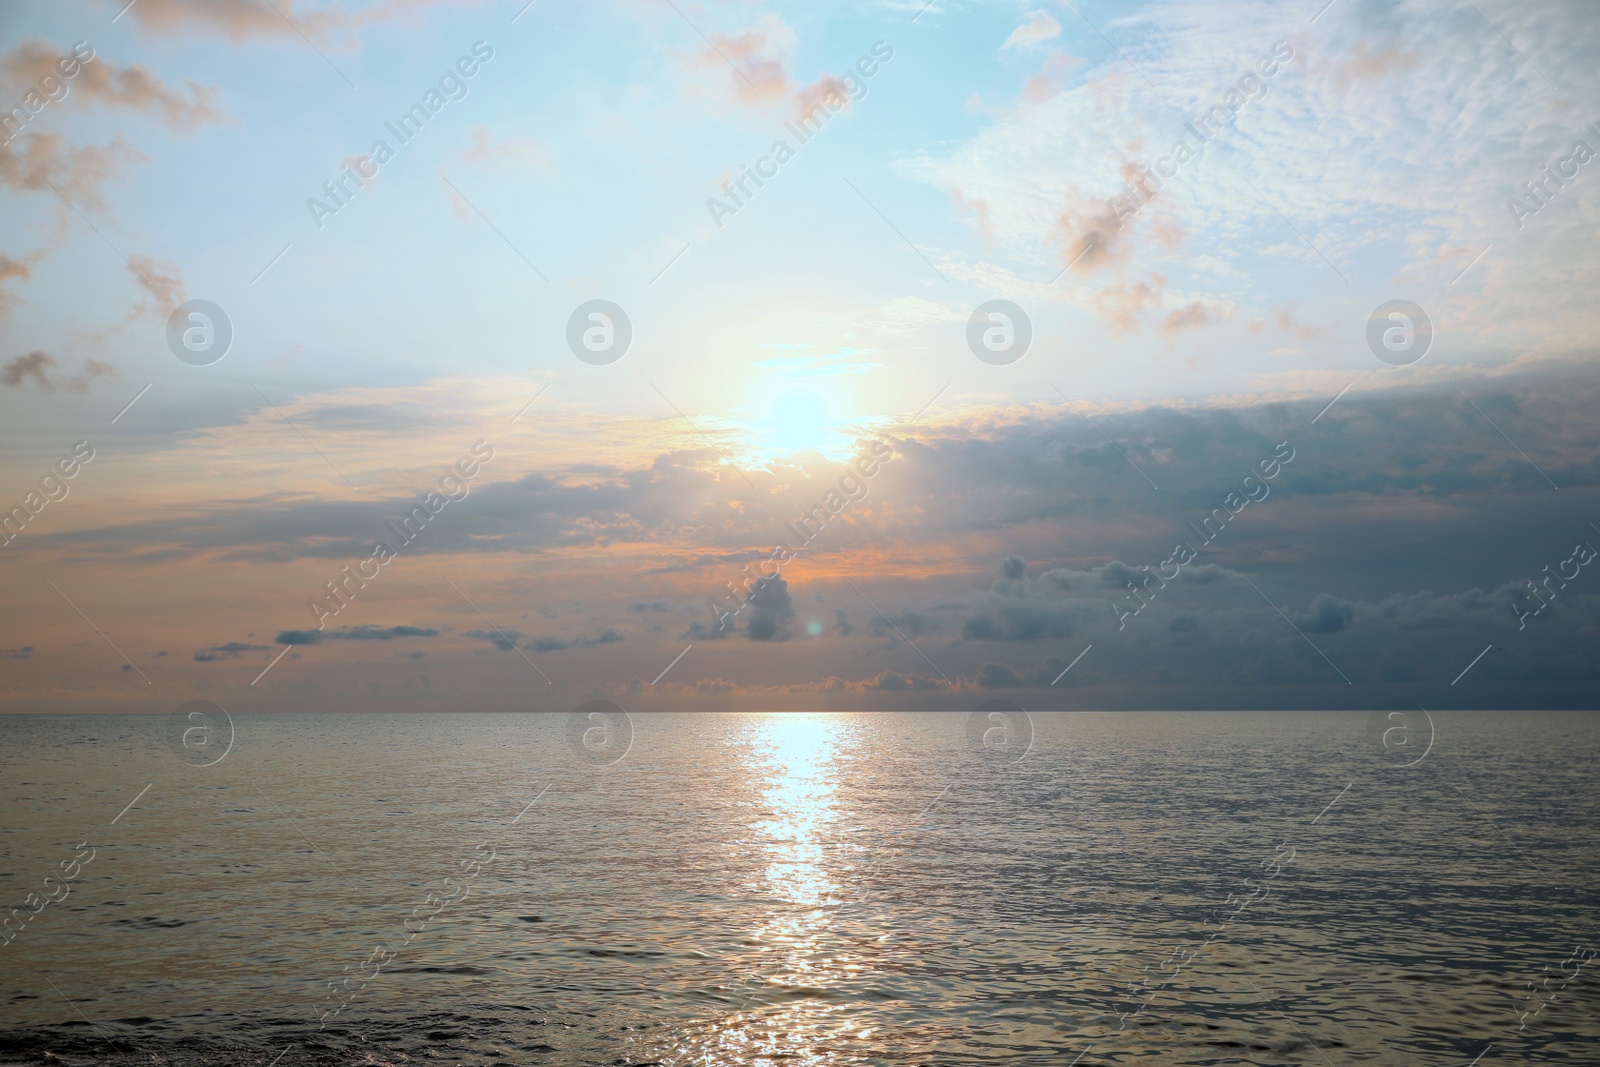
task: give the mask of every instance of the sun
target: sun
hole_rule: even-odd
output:
[[[765,412],[757,416],[750,425],[748,446],[764,461],[814,452],[831,460],[842,461],[851,455],[853,438],[842,426],[837,406],[824,392],[809,388],[792,388],[776,394],[766,406]]]

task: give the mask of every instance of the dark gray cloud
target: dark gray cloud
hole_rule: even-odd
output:
[[[439,631],[433,628],[412,626],[379,627],[370,625],[360,625],[323,631],[315,630],[288,630],[280,632],[275,640],[281,645],[315,645],[327,640],[356,640],[360,641],[385,640],[408,637],[430,638],[438,636]]]
[[[545,652],[561,651],[573,648],[584,648],[602,645],[620,643],[626,640],[623,634],[612,628],[603,628],[593,637],[583,636],[567,639],[544,637],[534,638],[522,646],[526,650]]]
[[[193,656],[193,660],[199,662],[210,662],[222,659],[236,659],[242,652],[265,651],[273,646],[249,644],[237,642],[227,642],[227,643],[196,651]]]
[[[785,579],[780,576],[756,582],[751,589],[748,602],[743,613],[746,618],[746,636],[753,641],[781,641],[789,639],[796,614],[796,610]]]
[[[1066,638],[1074,632],[1073,609],[1067,606],[1038,603],[1001,604],[995,610],[967,619],[962,625],[962,638],[971,641],[1039,641]]]
[[[888,616],[871,609],[867,609],[868,631],[875,637],[883,637],[893,633],[913,638],[933,633],[941,628],[942,622],[931,612],[921,612],[903,608]]]
[[[439,630],[433,628],[406,626],[379,627],[368,625],[361,625],[328,632],[329,639],[366,640],[388,640],[404,637],[438,637]]]
[[[948,688],[947,684],[940,679],[923,675],[892,672],[884,672],[868,683],[868,689],[886,692],[931,692]]]
[[[512,651],[517,647],[516,643],[522,639],[523,635],[520,631],[495,629],[487,630],[475,630],[463,631],[463,636],[471,637],[490,642],[496,650],[504,652]]]
[[[1299,614],[1295,622],[1301,629],[1309,633],[1335,633],[1351,625],[1355,615],[1354,605],[1325,593],[1319,593],[1311,602],[1309,612]]]

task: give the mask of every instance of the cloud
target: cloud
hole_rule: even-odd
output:
[[[1152,274],[1148,280],[1105,287],[1091,299],[1091,305],[1105,320],[1108,330],[1113,336],[1137,332],[1143,314],[1161,303],[1167,279],[1160,274]],[[1092,253],[1087,259],[1092,259],[1096,253]]]
[[[108,146],[65,147],[60,133],[41,132],[28,134],[0,146],[0,186],[21,190],[46,192],[54,196],[57,190],[83,207],[104,208],[100,187],[128,166],[145,157],[120,137]],[[62,204],[63,213],[69,210]]]
[[[1035,104],[1046,102],[1064,89],[1067,75],[1083,62],[1058,49],[1051,51],[1039,71],[1025,82],[1022,93],[1023,99]]]
[[[863,689],[887,692],[927,692],[950,688],[949,683],[939,678],[922,675],[907,674],[885,671],[861,685]]]
[[[1022,684],[1014,669],[1008,665],[1000,663],[985,663],[980,669],[976,682],[980,687],[988,689],[1021,688]]]
[[[839,77],[829,74],[823,74],[814,82],[803,87],[796,93],[793,110],[793,117],[798,124],[814,123],[819,119],[826,119],[829,113],[848,107],[852,99],[849,90],[849,85]]]
[[[702,70],[727,75],[729,83],[740,103],[763,108],[788,96],[791,86],[788,59],[796,44],[795,34],[782,19],[768,14],[761,21],[760,27],[734,36],[713,32],[709,37],[709,45],[695,56],[695,65]]]
[[[1360,41],[1349,58],[1335,65],[1334,74],[1337,83],[1347,87],[1355,82],[1379,80],[1415,68],[1420,58],[1417,52],[1405,50],[1393,45],[1375,51],[1370,49],[1365,41]]]
[[[24,356],[17,357],[6,363],[0,371],[0,385],[15,388],[30,380],[43,392],[63,391],[79,393],[87,392],[94,380],[102,378],[117,380],[122,377],[120,370],[109,364],[92,358],[86,358],[82,372],[71,377],[52,376],[51,371],[57,364],[55,359],[43,351],[36,350]]]
[[[553,652],[567,650],[570,646],[566,640],[552,638],[535,638],[523,645],[523,649],[539,652]],[[479,632],[475,632],[470,636],[480,636]]]
[[[470,637],[490,642],[497,650],[502,652],[515,650],[517,641],[521,640],[523,634],[516,630],[472,630],[463,632],[463,636]]]
[[[1351,625],[1355,615],[1354,605],[1325,593],[1319,593],[1311,600],[1309,613],[1299,613],[1297,620],[1298,628],[1311,633],[1334,633],[1345,629]]]
[[[1133,227],[1125,225],[1123,214],[1112,207],[1103,199],[1090,199],[1077,192],[1057,217],[1055,225],[1056,232],[1065,241],[1061,252],[1062,267],[1081,277],[1131,259],[1131,238]]]
[[[223,115],[212,105],[218,91],[189,81],[187,96],[164,85],[146,67],[136,64],[120,68],[98,56],[79,66],[79,74],[65,81],[66,94],[61,103],[76,100],[88,104],[103,104],[152,113],[172,128],[188,130],[206,121],[219,120]],[[36,84],[47,75],[59,78],[58,63],[69,58],[69,54],[42,40],[25,41],[0,59],[0,72],[19,83]]]
[[[138,285],[151,299],[133,308],[132,315],[148,312],[158,319],[164,319],[185,300],[182,277],[177,267],[171,264],[159,264],[150,257],[138,254],[129,256],[128,265]]]
[[[1300,340],[1307,341],[1317,338],[1327,332],[1324,328],[1305,325],[1298,322],[1295,315],[1296,307],[1295,301],[1291,300],[1275,312],[1276,322],[1281,330],[1291,333]]]
[[[438,636],[439,631],[433,628],[410,626],[379,627],[368,625],[360,625],[327,632],[328,639],[367,640],[388,640],[405,637],[420,637],[429,638]]]
[[[227,643],[196,651],[193,656],[193,660],[199,662],[210,662],[222,659],[237,659],[241,653],[255,651],[269,651],[273,646],[249,644],[237,642],[227,642]]]
[[[1068,606],[1033,603],[1005,603],[988,612],[968,619],[962,625],[963,640],[976,641],[1031,642],[1065,638],[1075,632],[1074,617],[1076,610]]]
[[[38,254],[23,259],[19,259],[0,252],[0,320],[8,318],[19,300],[15,295],[4,287],[7,281],[14,278],[26,281],[31,277],[33,264],[39,258]]]
[[[871,494],[740,612],[706,654],[705,675],[733,680],[747,694],[768,683],[783,691],[828,676],[869,705],[907,692],[865,684],[919,663],[901,633],[961,686],[1094,690],[1094,702],[1124,707],[1142,687],[1169,687],[1167,701],[1270,702],[1261,686],[1345,684],[1273,605],[1359,686],[1401,685],[1406,671],[1450,681],[1485,644],[1519,633],[1509,585],[1569,556],[1600,499],[1600,450],[1585,421],[1600,392],[1591,374],[1489,378],[1465,362],[1450,372],[1486,414],[1562,487],[1558,494],[1449,386],[1351,392],[1313,423],[1348,378],[1310,400],[1142,408],[1076,400],[1092,424],[1063,402],[984,412],[884,435],[897,454],[873,480]],[[541,635],[515,637],[516,647],[576,649],[609,641],[601,612],[638,622],[612,631],[664,665],[683,649],[647,628],[685,611],[705,621],[704,601],[766,556],[773,534],[839,474],[822,459],[783,469],[750,469],[750,485],[683,451],[642,449],[634,456],[572,454],[563,462],[530,447],[523,468],[474,485],[469,502],[407,549],[408,569],[434,554],[469,565],[485,548],[545,560],[553,597],[596,621],[565,632],[540,618]],[[155,545],[182,562],[352,560],[364,554],[403,494],[310,499],[290,490],[155,509],[64,531],[42,529],[7,550],[95,559]],[[1526,626],[1530,649],[1519,658],[1496,651],[1495,662],[1554,679],[1596,634],[1581,587],[1586,578]],[[295,407],[376,452],[397,419],[387,393],[363,407],[346,398]],[[1270,495],[1244,508],[1208,541],[1195,527],[1288,439],[1297,455],[1270,483]],[[1200,551],[1175,580],[1144,590],[1148,604],[1123,627],[1107,601],[1132,606],[1127,582],[1143,583],[1182,541]],[[429,657],[430,665],[504,646],[487,627]],[[575,434],[590,414],[547,408],[539,432]],[[185,471],[210,438],[158,461]],[[633,576],[626,586],[595,594],[621,560]],[[842,581],[846,574],[890,617],[885,620]],[[1050,683],[1091,643],[1094,650],[1053,688]],[[1162,488],[1154,491],[1128,464],[1131,459]]]
[[[1161,321],[1160,332],[1165,336],[1172,336],[1184,331],[1198,328],[1212,324],[1228,316],[1230,310],[1228,305],[1209,300],[1197,299],[1192,300],[1171,312]]]
[[[512,139],[496,142],[492,142],[490,130],[484,125],[474,125],[469,131],[473,143],[459,157],[463,162],[476,163],[504,160],[519,162],[532,169],[548,169],[550,163],[534,142],[527,139]]]
[[[871,612],[867,631],[875,637],[885,637],[892,633],[910,638],[932,633],[941,628],[941,622],[931,614],[902,608],[896,615],[886,616],[875,611]]]
[[[369,625],[358,625],[325,631],[313,630],[286,630],[277,634],[276,641],[283,645],[316,645],[328,640],[355,640],[359,641],[380,640],[384,641],[406,637],[416,637],[429,638],[438,636],[439,631],[433,628],[410,626],[381,627]]]
[[[758,581],[752,586],[744,612],[747,618],[746,636],[753,641],[785,641],[791,636],[791,628],[797,614],[786,581],[782,576]]]
[[[1058,21],[1045,11],[1037,9],[1029,12],[1028,20],[1014,29],[1002,45],[1002,49],[1036,47],[1046,40],[1054,39],[1060,35],[1061,27]]]
[[[583,648],[609,644],[622,643],[625,639],[624,635],[612,628],[603,628],[593,637],[582,636],[570,639],[562,639],[546,637],[534,638],[522,646],[526,650],[541,652],[563,651],[572,648]]]
[[[1573,101],[1594,98],[1600,78],[1593,63],[1600,23],[1570,5],[1539,9],[1502,28],[1518,47],[1508,47],[1470,6],[1448,12],[1428,0],[1331,7],[1307,39],[1278,6],[1254,2],[1220,5],[1178,0],[1127,8],[1100,26],[1126,53],[1105,55],[1070,84],[1029,86],[1018,106],[993,108],[970,136],[901,159],[902,175],[985,206],[983,225],[1009,261],[1036,262],[1045,279],[1084,253],[1073,269],[1081,278],[1138,257],[1142,271],[1168,274],[1198,299],[1238,299],[1237,278],[1270,279],[1271,290],[1250,297],[1276,303],[1292,281],[1272,275],[1282,266],[1331,273],[1318,251],[1347,274],[1414,287],[1452,279],[1490,244],[1494,250],[1435,304],[1449,304],[1453,339],[1504,363],[1536,348],[1545,358],[1590,344],[1600,311],[1578,297],[1600,281],[1600,263],[1591,253],[1595,206],[1583,187],[1567,188],[1522,229],[1508,214],[1507,197],[1592,135]],[[1207,261],[1140,244],[1099,209],[1125,185],[1112,145],[1141,145],[1132,155],[1155,168],[1181,138],[1192,152],[1139,215],[1164,207]],[[1280,36],[1293,41],[1296,54],[1265,82],[1265,96],[1246,102],[1223,135],[1203,143],[1184,124],[1225,98]],[[1475,134],[1464,142],[1451,126],[1471,114]],[[1342,349],[1330,345],[1310,355],[1326,367]],[[1039,239],[1064,215],[1053,245]],[[1285,217],[1316,245],[1316,252],[1284,224]]]
[[[960,188],[954,188],[949,191],[958,214],[971,214],[978,234],[986,240],[994,240],[994,231],[989,204],[981,197],[968,198]]]
[[[370,155],[346,155],[339,160],[339,167],[340,171],[347,170],[357,179],[360,188],[365,189],[374,183],[379,169],[374,165],[369,166],[372,158]],[[372,173],[368,174],[369,169]]]
[[[277,0],[277,6],[284,14],[274,11],[273,6],[257,4],[252,0],[141,0],[128,9],[133,21],[148,34],[170,33],[190,27],[223,34],[236,42],[258,36],[295,35],[297,31],[312,36],[320,36],[341,22],[340,16],[327,12],[296,13],[291,0]]]
[[[220,34],[237,43],[256,37],[323,38],[340,29],[351,31],[370,25],[403,19],[434,4],[439,0],[378,0],[350,13],[339,6],[320,10],[295,10],[306,6],[293,0],[273,0],[265,5],[253,0],[140,0],[129,8],[129,14],[141,30],[149,34],[173,34],[189,29]],[[123,8],[125,0],[106,0],[110,7]]]

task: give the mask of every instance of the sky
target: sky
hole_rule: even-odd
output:
[[[1600,25],[1582,0],[1361,2],[698,3],[686,1],[26,0],[0,10],[0,332],[1,712],[155,712],[205,698],[232,712],[561,711],[601,698],[633,711],[969,709],[998,698],[1032,709],[1594,707],[1600,692],[1600,435],[1595,426],[1600,138]]]

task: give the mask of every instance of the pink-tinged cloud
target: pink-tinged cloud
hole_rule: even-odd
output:
[[[1061,30],[1060,23],[1044,10],[1034,10],[1029,13],[1028,21],[1015,28],[1002,45],[1003,49],[1038,46],[1045,41],[1059,37]]]
[[[136,306],[131,313],[130,317],[147,312],[158,318],[164,319],[179,305],[184,302],[183,280],[179,269],[170,263],[162,264],[147,256],[135,254],[129,257],[128,266],[138,285],[151,299]]]
[[[119,68],[98,56],[85,63],[45,41],[25,41],[0,60],[0,72],[22,84],[39,87],[48,77],[61,87],[60,106],[71,106],[73,102],[125,107],[155,115],[173,128],[190,129],[203,122],[219,120],[223,115],[213,105],[219,90],[189,81],[187,96],[163,84],[146,67],[137,64]],[[61,76],[63,62],[79,68],[76,74],[68,79]]]
[[[111,145],[70,147],[65,145],[61,135],[54,133],[28,134],[0,147],[0,185],[11,189],[52,193],[52,188],[75,201],[81,207],[104,208],[100,193],[101,186],[131,164],[145,157],[120,136]]]
[[[787,55],[793,49],[794,35],[781,20],[768,19],[763,29],[753,30],[734,36],[710,34],[710,45],[695,56],[695,66],[706,71],[725,71],[740,103],[763,107],[788,96],[791,84]]]
[[[830,74],[823,74],[814,82],[801,88],[796,94],[794,104],[795,121],[809,124],[808,128],[849,106],[851,98],[848,84],[840,78]]]
[[[337,30],[352,30],[375,24],[407,20],[439,0],[379,0],[352,12],[339,5],[311,11],[308,4],[291,0],[272,0],[264,4],[253,0],[139,0],[126,11],[142,31],[151,34],[172,34],[191,29],[220,34],[237,43],[251,38],[279,36],[325,38]],[[125,0],[107,0],[109,5],[120,9],[126,6]]]
[[[1341,88],[1345,88],[1356,82],[1379,80],[1414,68],[1419,62],[1419,54],[1391,45],[1380,50],[1370,50],[1365,42],[1359,42],[1353,54],[1334,68],[1335,83]]]
[[[365,188],[372,184],[378,173],[377,165],[373,163],[370,155],[354,156],[354,155],[342,157],[339,163],[341,171],[347,169],[356,176],[361,187]]]
[[[1280,329],[1291,334],[1302,340],[1311,340],[1327,332],[1325,328],[1306,325],[1298,322],[1295,317],[1296,303],[1291,300],[1276,312],[1276,322]]]
[[[1160,331],[1163,336],[1171,337],[1185,331],[1199,328],[1231,317],[1232,309],[1229,304],[1197,299],[1190,301],[1166,315],[1162,321]]]
[[[14,278],[26,282],[31,276],[33,263],[39,258],[39,253],[22,260],[0,252],[0,319],[8,318],[18,302],[16,295],[5,288],[4,283]]]
[[[1056,95],[1065,87],[1067,77],[1072,70],[1084,62],[1081,58],[1071,56],[1057,48],[1051,51],[1038,73],[1025,82],[1022,93],[1022,98],[1031,103],[1041,103]]]
[[[1090,306],[1104,319],[1109,333],[1116,335],[1137,333],[1144,314],[1160,305],[1168,278],[1152,272],[1148,280],[1106,287],[1090,299]]]
[[[460,156],[463,162],[484,163],[502,160],[520,162],[537,169],[547,169],[549,164],[540,149],[530,140],[517,138],[501,141],[494,141],[488,128],[482,125],[475,125],[469,132],[473,143]]]
[[[985,240],[994,240],[994,233],[990,206],[984,198],[969,199],[960,189],[951,189],[951,196],[957,210],[961,215],[971,214],[978,232]]]
[[[1166,251],[1173,252],[1180,248],[1187,234],[1161,201],[1166,191],[1156,189],[1147,173],[1138,163],[1130,159],[1121,164],[1119,173],[1125,184],[1104,199],[1090,200],[1075,188],[1068,206],[1057,219],[1056,231],[1063,240],[1062,263],[1076,275],[1083,277],[1132,261],[1134,234],[1143,224]],[[1137,152],[1140,145],[1129,145],[1130,152]]]

